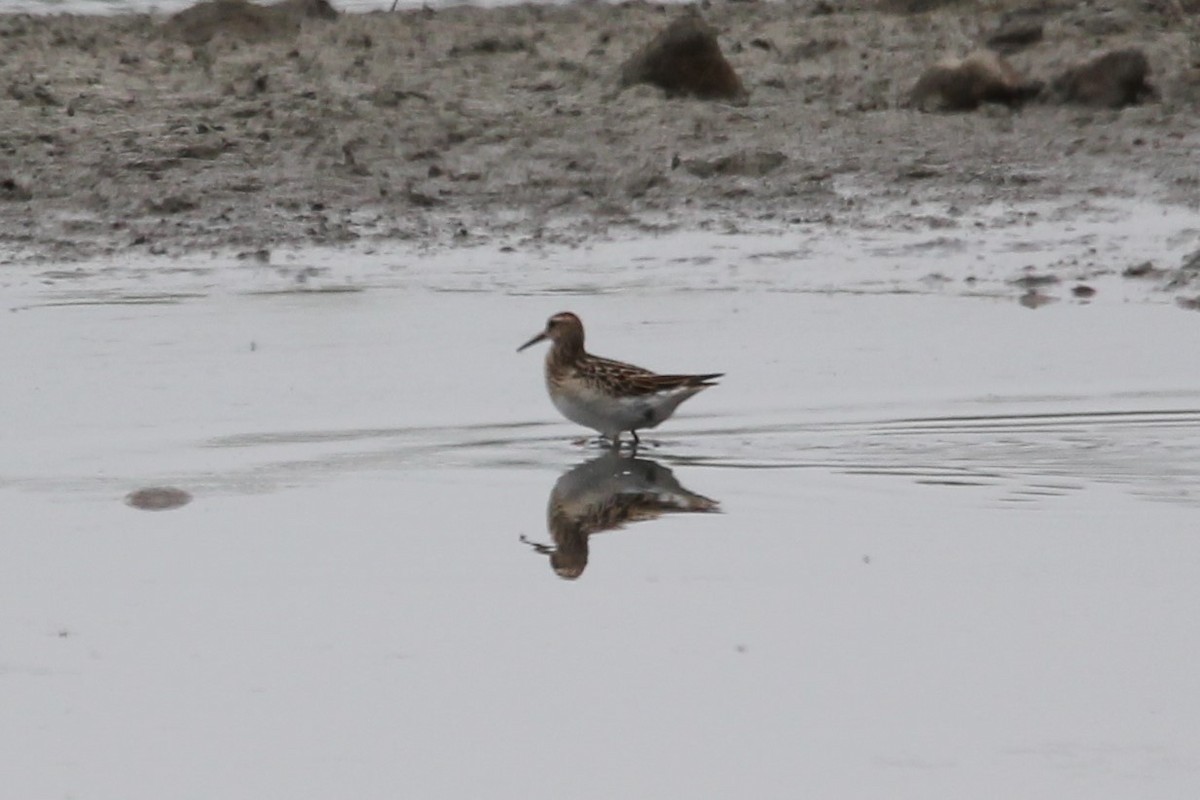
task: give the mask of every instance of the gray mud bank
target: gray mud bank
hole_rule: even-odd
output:
[[[619,85],[620,66],[682,10],[640,3],[425,10],[331,16],[317,4],[315,16],[204,31],[158,16],[1,16],[0,126],[0,257],[7,261],[66,261],[131,253],[170,255],[209,249],[241,251],[382,239],[434,244],[537,239],[564,244],[627,230],[783,230],[799,224],[852,228],[952,227],[955,213],[988,205],[1119,197],[1169,204],[1200,205],[1199,107],[1200,17],[1189,4],[1128,2],[1040,6],[1033,21],[1041,30],[1006,58],[1025,74],[1045,77],[1102,51],[1132,47],[1146,53],[1156,94],[1149,102],[1117,110],[1033,103],[1016,110],[991,104],[969,113],[920,113],[904,101],[921,72],[940,58],[974,51],[1025,8],[1016,3],[954,4],[834,4],[722,2],[701,8],[747,92],[744,103],[668,98],[657,87]]]

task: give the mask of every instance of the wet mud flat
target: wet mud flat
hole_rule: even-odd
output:
[[[570,244],[620,232],[783,230],[806,225],[838,230],[951,231],[974,209],[1054,200],[1068,207],[1111,197],[1195,207],[1200,199],[1197,52],[1200,18],[1189,3],[1062,4],[1038,11],[1042,37],[1008,57],[1024,73],[1044,77],[1096,52],[1136,46],[1146,54],[1157,95],[1147,103],[1118,110],[1032,103],[1017,111],[990,104],[968,114],[919,113],[904,101],[921,72],[938,58],[969,53],[1024,6],[1006,1],[984,4],[824,3],[715,3],[701,9],[748,93],[741,103],[668,98],[654,86],[618,87],[620,66],[681,9],[640,3],[429,10],[310,16],[260,28],[185,26],[160,16],[0,16],[5,56],[0,72],[0,256],[7,260],[73,260],[127,254],[155,257],[211,249],[253,253],[276,247],[400,239],[433,245],[539,242]]]

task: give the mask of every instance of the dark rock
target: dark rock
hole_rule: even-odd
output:
[[[638,83],[649,83],[665,90],[668,96],[690,95],[703,99],[721,99],[738,100],[747,97],[741,80],[721,52],[715,31],[697,15],[689,13],[676,19],[622,66],[620,82],[623,88]]]
[[[919,79],[909,95],[911,105],[922,110],[966,111],[976,109],[982,103],[999,103],[1012,107],[1017,107],[1036,96],[1042,89],[1041,82],[1027,79],[995,52],[979,51],[959,60],[944,61],[928,69]]]
[[[1133,48],[1111,51],[1089,61],[1070,68],[1052,81],[1046,93],[1046,98],[1052,102],[1078,104],[1096,107],[1117,108],[1139,103],[1154,96],[1156,92],[1147,80],[1150,71],[1148,61],[1143,51]]]
[[[192,500],[192,495],[186,491],[175,487],[147,487],[132,492],[126,496],[125,502],[132,507],[144,510],[167,510],[177,508],[187,504]]]
[[[1146,261],[1126,268],[1122,272],[1122,276],[1128,278],[1157,278],[1163,276],[1166,271],[1154,266],[1153,262]]]
[[[263,41],[294,36],[299,30],[303,19],[333,20],[337,18],[337,11],[325,0],[287,0],[271,6],[258,5],[242,0],[206,0],[172,15],[163,25],[163,32],[194,46],[203,45],[220,34],[251,42]]]
[[[1076,298],[1087,299],[1094,297],[1097,291],[1092,287],[1084,284],[1080,284],[1072,287],[1072,293]]]

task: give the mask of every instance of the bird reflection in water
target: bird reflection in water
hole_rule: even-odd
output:
[[[588,539],[591,534],[619,528],[628,523],[654,519],[668,512],[710,512],[718,510],[718,502],[684,489],[675,478],[671,470],[652,460],[611,452],[574,467],[559,478],[551,491],[547,511],[547,525],[553,540],[551,545],[531,542],[522,535],[521,539],[537,552],[549,556],[550,565],[558,576],[565,579],[576,579],[582,574],[588,563],[589,548]]]

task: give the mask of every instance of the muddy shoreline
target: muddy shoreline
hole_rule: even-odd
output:
[[[649,86],[618,88],[619,66],[680,9],[645,4],[534,6],[381,12],[306,20],[283,35],[253,38],[223,33],[201,43],[185,41],[161,16],[0,16],[0,38],[7,53],[0,72],[0,260],[62,262],[132,253],[167,256],[209,250],[252,252],[275,247],[401,239],[434,245],[528,238],[567,244],[631,229],[783,230],[798,224],[912,229],[954,227],[956,212],[981,206],[1120,197],[1199,208],[1200,16],[1174,3],[1065,4],[1043,13],[1044,38],[1009,58],[1026,74],[1047,75],[1089,55],[1119,47],[1140,47],[1148,56],[1158,100],[1118,111],[1035,104],[1018,111],[991,105],[972,113],[930,114],[904,108],[903,98],[922,70],[939,57],[961,55],[978,46],[1019,3],[953,4],[916,14],[879,9],[879,4],[831,4],[720,3],[702,9],[750,94],[745,105],[672,98]]]

